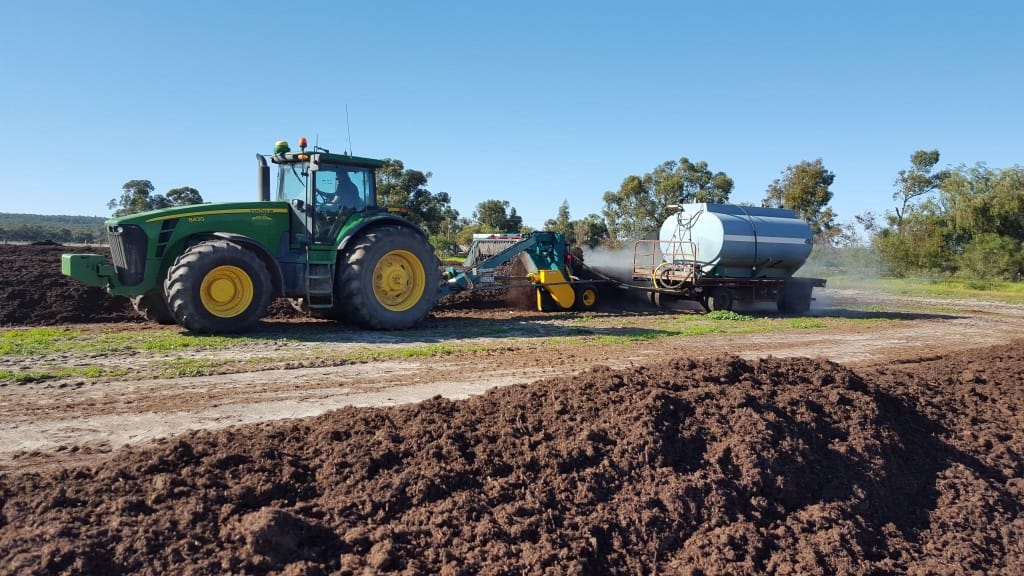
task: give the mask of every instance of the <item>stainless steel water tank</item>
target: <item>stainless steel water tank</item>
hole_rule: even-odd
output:
[[[793,210],[724,204],[693,203],[680,205],[681,209],[662,224],[659,237],[665,261],[673,259],[672,254],[679,245],[671,241],[691,241],[696,251],[696,261],[706,275],[742,278],[787,278],[793,275],[805,262],[811,251],[813,236],[809,225],[797,217]]]

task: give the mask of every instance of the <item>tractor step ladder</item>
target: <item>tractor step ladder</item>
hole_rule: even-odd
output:
[[[307,264],[307,284],[308,306],[312,309],[320,309],[331,308],[334,304],[333,297],[334,293],[333,288],[334,265],[330,264]]]

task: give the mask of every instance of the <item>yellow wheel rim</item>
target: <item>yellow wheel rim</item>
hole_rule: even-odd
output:
[[[395,250],[386,254],[380,259],[375,267],[373,275],[373,289],[374,295],[380,304],[389,310],[399,312],[408,310],[417,304],[423,295],[426,287],[426,274],[422,263],[415,255],[410,252],[402,250]]]
[[[582,303],[585,307],[591,307],[596,303],[597,299],[597,295],[596,290],[591,288],[587,288],[582,291],[581,295],[581,299]]]
[[[204,277],[200,289],[200,296],[202,304],[206,311],[218,317],[229,318],[242,314],[252,303],[254,296],[254,286],[251,278],[243,269],[233,266],[225,265],[214,268]]]

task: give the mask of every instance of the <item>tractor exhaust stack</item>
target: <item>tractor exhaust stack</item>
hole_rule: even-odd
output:
[[[260,154],[257,154],[258,166],[258,200],[265,202],[270,202],[270,178],[268,165],[264,156]]]

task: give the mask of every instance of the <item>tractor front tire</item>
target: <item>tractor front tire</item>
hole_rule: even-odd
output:
[[[134,309],[142,316],[152,322],[163,325],[175,324],[175,319],[168,306],[161,286],[157,289],[140,296],[135,296],[130,299]]]
[[[439,293],[440,267],[432,247],[420,233],[408,227],[393,225],[385,225],[371,230],[354,240],[351,246],[341,256],[336,279],[336,305],[343,307],[343,315],[346,321],[364,328],[394,330],[409,328],[424,319],[435,304]]]
[[[222,333],[243,332],[252,328],[265,314],[271,300],[272,286],[270,275],[265,265],[255,253],[235,243],[225,240],[211,240],[192,246],[178,257],[168,271],[165,288],[170,311],[177,323],[190,331],[200,333]]]

